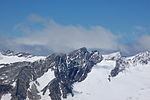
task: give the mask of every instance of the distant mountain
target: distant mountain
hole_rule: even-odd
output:
[[[29,53],[24,52],[20,52],[14,53],[16,52],[9,50],[7,50],[0,53],[3,55],[8,56],[12,56],[25,57],[30,58],[34,56]]]
[[[107,60],[117,60],[121,58],[122,56],[120,52],[114,52],[116,53],[106,54],[108,55],[103,55],[104,59]]]
[[[142,66],[146,65],[150,63],[150,51],[145,51],[147,52],[142,52],[138,54],[135,55],[135,56],[124,58],[126,57],[122,57],[121,59],[116,60],[116,64],[115,68],[111,71],[111,76],[115,77],[113,76],[115,76],[120,72],[121,72],[130,67],[138,66]]]
[[[0,96],[1,100],[100,100],[98,99],[107,100],[149,100],[150,96],[149,97],[150,91],[150,82],[149,78],[150,74],[150,51],[143,52],[131,57],[122,57],[121,52],[110,53],[112,54],[101,55],[99,51],[95,50],[89,51],[85,48],[81,48],[71,52],[67,54],[61,53],[55,53],[50,55],[46,57],[42,56],[34,56],[30,54],[21,52],[19,53],[15,53],[9,50],[6,52],[0,53]]]
[[[15,53],[14,51],[8,50],[6,51],[0,52],[0,64],[8,64],[16,62],[23,62],[24,61],[33,62],[37,60],[47,58],[44,56],[34,56],[31,54],[23,52],[19,52]]]

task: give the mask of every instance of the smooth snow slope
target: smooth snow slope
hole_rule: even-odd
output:
[[[111,61],[102,61],[102,62],[96,65],[88,75],[88,76],[84,81],[80,83],[76,83],[74,86],[74,93],[75,93],[74,97],[69,96],[67,99],[68,100],[150,100],[150,64],[144,66],[140,65],[133,67],[132,67],[129,69],[128,69],[122,73],[119,73],[119,75],[113,78],[112,77],[110,83],[108,80],[108,76],[110,73],[110,71],[113,67],[113,62]]]

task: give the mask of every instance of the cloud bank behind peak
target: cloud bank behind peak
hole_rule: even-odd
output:
[[[29,19],[27,24],[19,24],[19,27],[15,28],[17,31],[17,29],[21,29],[20,32],[23,32],[21,33],[26,34],[26,36],[19,38],[15,39],[16,43],[20,44],[29,45],[40,45],[45,46],[54,51],[59,52],[63,51],[67,51],[71,49],[76,49],[81,47],[94,48],[100,48],[106,50],[117,50],[120,48],[121,44],[117,43],[117,40],[118,36],[114,35],[111,31],[101,26],[91,26],[90,28],[86,28],[81,26],[66,25],[62,25],[55,22],[54,20],[50,19],[43,18],[40,16],[31,14],[28,18]],[[39,22],[41,27],[38,29],[39,28],[35,28]],[[34,28],[32,29],[31,30],[31,25]]]
[[[5,49],[10,49],[20,51],[30,52],[31,53],[40,55],[44,54],[45,55],[49,54],[51,52],[67,52],[71,50],[77,49],[82,47],[86,47],[90,49],[92,48],[96,48],[105,51],[120,51],[124,53],[124,54],[131,55],[141,51],[150,50],[150,46],[149,45],[150,41],[149,28],[148,28],[141,26],[135,27],[135,32],[132,33],[138,33],[136,34],[128,34],[130,33],[125,34],[119,33],[121,34],[114,34],[113,32],[106,28],[102,26],[96,25],[91,26],[87,28],[83,26],[79,25],[63,25],[50,18],[46,17],[47,18],[34,14],[30,14],[24,21],[15,25],[13,29],[14,30],[13,32],[21,35],[14,37],[12,36],[13,34],[10,36],[0,35],[0,40],[1,38],[0,45],[0,50]],[[121,43],[122,39],[124,41],[125,39],[126,43]],[[134,41],[130,41],[131,37]],[[143,34],[141,33],[146,32]]]

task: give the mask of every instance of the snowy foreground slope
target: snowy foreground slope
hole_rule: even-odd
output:
[[[116,77],[113,78],[112,77],[110,83],[108,80],[108,76],[113,66],[110,65],[113,65],[111,61],[103,61],[103,62],[96,65],[89,74],[87,78],[82,82],[80,83],[76,83],[74,86],[75,96],[73,97],[69,96],[67,100],[149,100],[150,98],[150,65],[140,65],[133,67],[130,68],[116,76]]]
[[[125,57],[127,58],[122,57],[120,53],[118,52],[106,55],[101,55],[103,56],[103,60],[97,63],[92,67],[91,71],[87,73],[83,72],[82,76],[87,75],[87,77],[80,77],[85,79],[81,81],[79,81],[78,76],[79,78],[78,72],[80,72],[79,68],[77,71],[78,65],[75,64],[70,66],[75,66],[75,69],[67,69],[67,71],[71,71],[72,74],[69,73],[69,79],[71,79],[73,83],[73,87],[72,93],[67,93],[67,98],[63,98],[61,95],[61,100],[150,100],[150,52],[143,52],[131,57]],[[26,90],[29,92],[26,98],[26,100],[51,100],[50,96],[49,95],[51,90],[56,91],[59,93],[57,89],[55,90],[53,87],[57,86],[57,81],[55,80],[59,75],[61,82],[64,82],[63,77],[62,75],[60,78],[59,74],[64,73],[64,69],[61,69],[58,65],[58,67],[49,68],[46,72],[43,72],[44,74],[39,73],[42,75],[35,80],[30,81],[29,86],[30,87]],[[84,49],[80,49],[74,52],[73,52],[67,56],[67,60],[65,62],[67,63],[61,62],[63,63],[59,66],[64,66],[64,64],[68,64],[77,59],[77,61],[82,60],[84,61],[79,62],[83,67],[87,68],[86,64],[90,63],[89,62],[85,60],[85,56],[86,58],[88,52]],[[37,62],[33,65],[38,65],[43,66],[42,64],[46,62],[49,66],[48,62],[50,58],[38,57],[37,61],[38,59],[45,59]],[[1,100],[10,100],[13,96],[9,93],[2,95]],[[97,61],[98,54],[99,53],[95,52],[91,54],[92,61]],[[50,89],[45,91],[45,92],[43,96],[43,90],[46,86]],[[55,69],[60,68],[60,73],[57,73],[56,73]],[[15,88],[17,81],[14,81],[12,84]],[[58,85],[60,89],[61,90],[62,88],[63,90],[62,85]],[[53,62],[51,63],[53,66],[57,66]],[[55,98],[52,100],[60,100],[59,98]],[[36,61],[36,58],[35,60],[31,60],[31,63],[32,62]],[[82,54],[84,51],[85,55],[84,56]],[[77,73],[74,77],[71,76]],[[56,84],[53,84],[54,81],[56,81]],[[54,91],[53,95],[56,95]],[[62,84],[63,83],[58,83],[58,84]],[[12,100],[16,100],[18,99],[14,99]],[[71,62],[69,60],[70,58]],[[84,58],[83,60],[82,57]],[[61,93],[62,94],[62,90]]]

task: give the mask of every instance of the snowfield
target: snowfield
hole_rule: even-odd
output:
[[[68,100],[99,100],[97,99],[106,100],[150,100],[150,65],[144,65],[146,66],[139,65],[128,69],[122,73],[118,73],[120,74],[113,78],[112,77],[110,83],[108,80],[108,75],[110,74],[110,70],[112,69],[113,62],[107,61],[102,61],[102,62],[96,65],[88,75],[88,76],[84,81],[80,83],[76,83],[74,86],[74,93],[75,93],[74,97],[69,96],[67,99]]]

